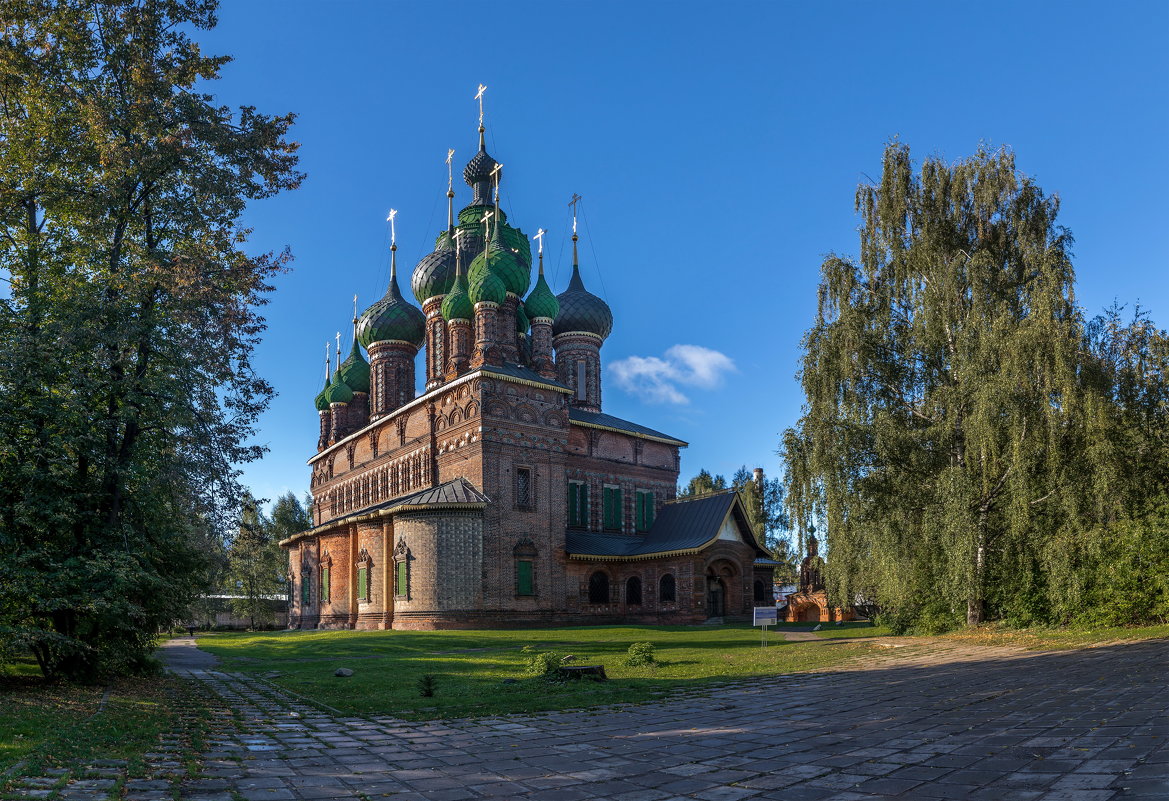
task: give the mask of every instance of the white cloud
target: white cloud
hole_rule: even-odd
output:
[[[650,402],[685,404],[690,401],[679,387],[693,387],[703,389],[713,389],[720,385],[725,374],[736,370],[733,360],[719,351],[695,345],[679,344],[671,347],[660,357],[631,356],[611,364],[609,370],[621,388]]]

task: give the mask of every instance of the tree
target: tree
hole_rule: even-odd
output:
[[[280,537],[275,519],[266,517],[250,494],[245,499],[241,513],[238,531],[231,544],[229,552],[228,593],[233,596],[231,603],[232,611],[236,616],[249,618],[249,628],[255,629],[258,623],[266,626],[274,621],[274,613],[270,602],[274,597],[285,593],[287,582],[286,554],[279,544]],[[296,504],[295,496],[289,493],[277,502],[284,501],[284,507],[279,510],[286,521],[290,511],[287,507],[287,498]]]
[[[1012,152],[984,150],[951,166],[931,157],[914,173],[907,146],[894,142],[886,148],[880,183],[859,186],[855,206],[861,217],[859,259],[831,255],[823,262],[817,317],[805,337],[801,379],[807,402],[800,422],[783,436],[788,498],[801,529],[815,518],[825,523],[830,552],[828,590],[837,603],[861,594],[904,622],[941,626],[982,621],[985,616],[1050,617],[1044,547],[1054,538],[1073,536],[1114,510],[1119,483],[1112,472],[1094,473],[1094,467],[1108,462],[1105,427],[1091,425],[1109,401],[1087,376],[1095,367],[1085,352],[1084,325],[1074,301],[1069,231],[1056,224],[1059,202],[1016,171]]]
[[[205,57],[186,32],[216,24],[212,0],[76,0],[58,3],[0,0],[0,265],[12,292],[0,305],[0,383],[4,397],[0,417],[0,541],[9,557],[0,564],[0,636],[34,652],[46,676],[85,677],[142,666],[158,628],[183,617],[191,597],[206,587],[208,557],[236,517],[240,495],[237,464],[259,457],[262,448],[247,444],[272,390],[252,369],[251,353],[264,324],[257,311],[288,254],[249,255],[239,219],[246,202],[297,186],[295,145],[285,138],[293,116],[267,117],[246,106],[234,113],[194,87],[214,81],[227,57]]]
[[[756,539],[771,553],[772,558],[781,563],[775,578],[782,584],[789,584],[797,571],[798,558],[790,542],[789,519],[783,500],[783,485],[781,479],[764,477],[761,482],[743,465],[733,475],[731,485],[739,494],[746,510]]]
[[[688,482],[684,488],[679,488],[678,495],[685,497],[702,495],[727,489],[727,483],[725,477],[721,475],[712,476],[707,470],[703,469]]]

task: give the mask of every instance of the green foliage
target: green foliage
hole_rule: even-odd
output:
[[[250,256],[239,220],[247,202],[297,185],[295,145],[285,140],[292,116],[266,117],[247,106],[234,113],[203,92],[227,58],[204,56],[187,32],[213,26],[215,3],[207,0],[143,3],[121,0],[37,3],[1,1],[4,41],[0,54],[0,270],[12,293],[0,301],[0,385],[5,388],[0,424],[0,541],[9,557],[0,563],[0,637],[35,654],[46,676],[88,677],[143,669],[156,631],[185,616],[191,599],[213,581],[223,539],[239,509],[238,464],[259,457],[262,448],[247,444],[272,392],[251,367],[251,353],[264,324],[257,311],[288,254]]]
[[[656,664],[655,647],[652,642],[644,641],[630,644],[624,664],[630,667],[643,667]]]
[[[525,646],[523,651],[529,655],[526,662],[525,671],[530,676],[546,676],[553,675],[562,666],[565,654],[558,651],[547,651],[539,652],[529,646]]]
[[[705,469],[701,469],[688,483],[685,487],[679,487],[678,496],[698,496],[727,489],[727,483],[725,477],[721,475],[713,475]]]
[[[229,547],[226,592],[232,596],[231,605],[234,615],[249,619],[249,627],[253,629],[260,625],[269,625],[276,619],[270,601],[274,597],[284,596],[287,591],[287,553],[278,545],[281,538],[274,514],[279,513],[284,525],[303,523],[305,515],[296,497],[290,492],[277,501],[272,520],[265,516],[254,499],[246,495],[238,530]]]
[[[1146,540],[1132,532],[1104,544],[1127,508],[1139,507],[1167,477],[1168,351],[1165,336],[1139,314],[1126,326],[1115,309],[1087,325],[1074,302],[1069,232],[1056,223],[1059,201],[1016,170],[1011,152],[982,150],[952,165],[930,157],[914,172],[907,147],[895,142],[886,148],[880,183],[858,187],[855,206],[861,217],[859,259],[832,255],[823,262],[816,321],[805,337],[801,378],[807,400],[800,424],[783,435],[787,500],[801,532],[815,522],[827,531],[827,588],[834,603],[871,602],[894,630],[931,632],[993,618],[1029,623],[1071,619],[1091,595],[1105,562],[1133,578],[1148,576]],[[1144,600],[1119,615],[1155,614],[1156,600]]]

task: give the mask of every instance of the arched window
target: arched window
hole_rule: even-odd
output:
[[[590,577],[589,584],[589,602],[595,604],[609,603],[609,580],[607,575],[603,572],[597,571]]]
[[[675,602],[676,593],[675,592],[675,577],[671,574],[667,573],[660,578],[659,585],[659,601],[663,603],[671,603]]]
[[[638,606],[642,605],[642,588],[640,578],[636,577],[630,577],[626,583],[626,601],[627,605]]]
[[[754,583],[754,600],[757,606],[765,601],[765,589],[763,581],[757,579]]]

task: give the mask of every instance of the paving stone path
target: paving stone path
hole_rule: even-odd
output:
[[[889,639],[886,644],[907,644],[827,672],[734,683],[719,689],[684,692],[652,704],[483,719],[411,723],[392,718],[356,719],[320,710],[252,675],[220,671],[179,658],[170,664],[217,700],[224,722],[205,745],[200,773],[127,782],[122,794],[127,801],[259,801],[263,799],[380,799],[440,801],[503,799],[646,801],[768,799],[853,801],[859,799],[969,799],[1065,801],[1169,798],[1169,640],[1046,653]],[[67,787],[58,796],[66,800],[102,798],[100,789]]]
[[[410,723],[388,717],[367,720],[324,713],[252,676],[197,668],[186,671],[242,716],[242,730],[213,743],[203,770],[216,775],[182,788],[187,801],[258,801],[262,799],[376,799],[443,801],[482,799],[657,801],[700,799],[707,801],[895,798],[1084,801],[1169,797],[1169,640],[1046,653],[966,646],[911,645],[831,672],[735,683],[715,692],[689,692],[654,704],[487,719]]]

